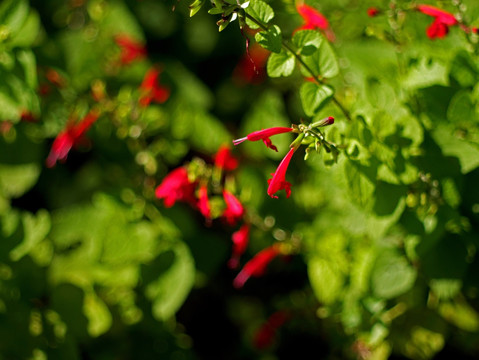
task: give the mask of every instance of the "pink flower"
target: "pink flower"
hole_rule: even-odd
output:
[[[368,7],[367,13],[369,17],[373,17],[377,16],[380,12],[380,10],[378,8],[374,7],[370,7],[369,9]]]
[[[198,207],[201,213],[207,220],[207,221],[211,221],[211,211],[208,197],[208,193],[207,186],[203,185],[199,187],[198,200]]]
[[[173,206],[176,201],[184,201],[194,205],[196,200],[194,194],[196,183],[190,182],[187,171],[183,166],[172,171],[165,177],[160,185],[156,188],[155,192],[156,198],[164,200],[164,206],[168,208]]]
[[[141,106],[148,106],[152,101],[158,103],[163,103],[167,101],[170,95],[170,91],[168,88],[158,84],[158,79],[161,72],[159,69],[152,67],[147,72],[140,87],[141,95],[139,101]]]
[[[145,58],[147,54],[147,50],[143,44],[132,39],[127,35],[117,35],[114,39],[116,43],[121,49],[120,61],[122,65],[127,65],[137,60]]]
[[[278,330],[290,317],[289,312],[281,310],[272,314],[265,323],[263,323],[254,336],[254,346],[258,349],[265,349],[271,346],[273,342],[275,336]]]
[[[278,255],[280,254],[279,248],[275,245],[273,245],[262,250],[258,253],[250,260],[246,263],[242,269],[235,278],[232,285],[236,288],[241,288],[250,277],[256,277],[261,276],[265,273],[267,265]]]
[[[237,145],[247,140],[251,141],[255,141],[262,140],[267,147],[272,149],[277,152],[276,146],[274,146],[269,138],[271,136],[283,133],[291,132],[294,129],[287,127],[273,127],[267,129],[256,131],[249,134],[245,137],[239,139],[233,140],[233,145]]]
[[[69,122],[64,130],[58,134],[53,143],[49,154],[46,160],[46,166],[52,168],[58,160],[62,161],[66,160],[68,154],[72,147],[82,143],[84,139],[84,135],[91,126],[98,118],[100,114],[99,112],[92,110],[77,124]]]
[[[239,230],[233,233],[232,238],[233,244],[232,255],[227,265],[231,268],[236,268],[238,265],[240,256],[246,251],[249,241],[249,237],[250,227],[247,223],[241,226]]]
[[[285,180],[285,175],[291,159],[296,149],[295,148],[291,148],[279,165],[276,171],[272,174],[273,178],[268,180],[269,187],[268,185],[267,193],[273,198],[279,198],[273,195],[278,191],[284,189],[286,193],[287,199],[291,194],[291,184]]]
[[[214,161],[215,167],[228,171],[230,171],[236,169],[238,165],[238,160],[234,157],[231,155],[231,151],[227,146],[223,145],[222,145],[217,152],[214,157]]]
[[[435,7],[428,5],[420,5],[416,7],[419,11],[427,15],[434,17],[433,23],[427,28],[426,33],[430,39],[441,38],[445,37],[449,31],[449,27],[457,24],[458,22],[454,15]]]
[[[233,225],[239,220],[241,219],[244,214],[244,209],[242,205],[238,199],[232,194],[228,190],[223,190],[223,197],[226,204],[226,208],[223,213],[222,217],[225,219],[228,224]]]
[[[314,8],[304,4],[298,4],[296,8],[300,16],[304,19],[305,23],[301,26],[294,30],[294,32],[301,30],[310,30],[319,29],[324,31],[327,37],[330,41],[334,41],[335,37],[329,26],[329,23],[326,17]]]

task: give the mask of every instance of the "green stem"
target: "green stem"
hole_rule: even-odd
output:
[[[300,55],[296,53],[292,47],[284,40],[282,40],[282,47],[293,55],[295,58],[301,65],[314,79],[319,85],[323,85],[324,82],[321,76],[314,73],[314,72],[304,61]],[[351,121],[352,119],[349,112],[340,102],[334,95],[331,98],[334,103],[348,120]],[[250,15],[246,13],[245,14],[246,17],[260,27],[262,30],[267,31],[268,27]]]

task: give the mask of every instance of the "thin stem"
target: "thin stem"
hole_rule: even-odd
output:
[[[316,82],[320,85],[324,84],[324,82],[320,75],[315,74],[313,70],[306,64],[300,55],[296,53],[292,47],[284,40],[282,40],[282,47],[291,53],[295,58],[301,65],[313,78]],[[352,119],[349,112],[340,102],[334,95],[331,98],[334,103],[340,110],[347,119],[347,120],[351,121]],[[268,27],[250,15],[246,13],[245,14],[246,17],[260,27],[262,30],[267,31]]]

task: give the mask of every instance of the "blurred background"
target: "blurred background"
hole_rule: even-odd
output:
[[[425,32],[439,18],[417,11],[417,1],[307,1],[330,21],[328,30],[316,29],[330,47],[340,74],[324,81],[334,90],[334,101],[324,102],[311,113],[301,86],[308,81],[298,65],[289,77],[268,77],[268,52],[256,43],[253,29],[240,28],[238,18],[219,33],[209,0],[191,17],[188,0],[1,0],[0,9],[0,359],[267,359],[479,359],[479,260],[477,255],[479,210],[479,86],[478,48],[479,4],[475,1],[427,1],[460,19],[443,38],[431,39]],[[295,137],[290,132],[273,137],[278,153],[259,142],[246,142],[233,148],[232,141],[256,130],[312,122],[332,115],[336,123],[324,129],[324,136],[339,148],[339,158],[326,151],[306,153],[302,147],[293,157],[285,178],[292,184],[292,196],[268,197],[268,182]],[[197,204],[179,200],[171,207],[154,192],[174,169],[184,166],[197,185],[207,178],[211,217],[205,216]],[[268,2],[285,40],[305,23],[293,0],[272,0]],[[256,254],[272,246],[282,249],[261,276],[253,276],[240,288],[233,287],[233,279]],[[229,266],[234,235],[244,223],[249,226],[249,244],[236,269]],[[235,222],[225,221],[224,189],[236,195],[245,211]],[[223,145],[239,163],[230,169],[218,165],[218,152]]]

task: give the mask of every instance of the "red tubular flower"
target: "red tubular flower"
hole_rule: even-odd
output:
[[[378,8],[374,7],[370,7],[369,9],[368,7],[367,13],[369,17],[373,17],[377,16],[380,12]]]
[[[187,171],[183,166],[172,171],[165,177],[160,185],[156,188],[155,192],[156,198],[164,200],[164,206],[168,208],[173,206],[176,201],[183,201],[191,203],[189,204],[194,204],[196,200],[194,194],[196,183],[190,182]]]
[[[243,224],[239,230],[233,233],[232,238],[233,244],[232,255],[227,265],[231,268],[236,268],[239,264],[239,259],[246,250],[249,242],[249,238],[250,226],[247,224]]]
[[[80,144],[84,139],[84,135],[92,125],[98,118],[100,114],[99,112],[92,110],[77,124],[69,122],[64,130],[58,134],[53,143],[49,154],[46,161],[46,166],[51,168],[55,165],[57,161],[65,161],[69,152],[73,146]]]
[[[198,198],[198,208],[203,216],[208,220],[206,221],[211,221],[211,211],[208,197],[208,193],[207,186],[203,185],[201,185],[199,189]]]
[[[324,30],[328,29],[329,23],[325,16],[315,9],[307,5],[302,4],[296,7],[299,14],[304,20],[305,24],[297,30],[304,29],[308,29],[312,30],[318,28]]]
[[[262,250],[258,253],[250,260],[249,260],[235,278],[232,285],[236,288],[241,288],[250,277],[256,277],[261,276],[265,273],[267,265],[280,253],[278,246],[273,245]]]
[[[134,40],[127,35],[117,35],[114,39],[116,43],[121,49],[120,61],[122,65],[127,65],[137,60],[140,60],[146,57],[147,53],[145,46],[141,43]]]
[[[290,314],[287,311],[281,310],[272,314],[264,324],[257,331],[254,336],[253,342],[255,347],[260,350],[265,349],[271,346],[273,342],[275,336],[279,328],[290,318]]]
[[[140,86],[140,90],[142,93],[139,101],[142,106],[148,106],[152,101],[158,103],[163,103],[167,101],[170,95],[170,91],[168,88],[158,84],[158,78],[161,72],[161,70],[153,67],[148,70]]]
[[[445,37],[448,33],[449,27],[457,24],[458,22],[454,15],[447,12],[438,8],[428,5],[420,5],[416,8],[421,12],[435,18],[432,24],[427,28],[426,33],[430,39],[441,38]]]
[[[240,60],[238,64],[235,68],[233,74],[233,78],[237,83],[242,84],[246,83],[253,84],[257,84],[262,82],[265,76],[265,69],[266,65],[270,52],[256,43],[250,47]]]
[[[326,17],[314,8],[304,4],[298,4],[296,8],[300,16],[304,19],[305,23],[298,28],[293,31],[295,32],[301,30],[310,30],[319,29],[324,31],[327,37],[330,41],[334,41],[335,37],[329,26],[329,23]]]
[[[226,208],[223,213],[222,217],[225,219],[228,224],[232,225],[236,224],[237,221],[241,219],[244,214],[244,209],[242,205],[238,199],[232,194],[228,190],[223,190],[223,197],[226,204]]]
[[[223,145],[222,145],[217,152],[214,157],[214,161],[215,167],[222,169],[222,170],[231,171],[237,168],[238,164],[238,160],[234,157],[231,155],[231,151],[227,146]]]
[[[276,171],[272,174],[273,178],[268,180],[269,187],[268,185],[267,193],[273,198],[279,198],[274,195],[277,191],[284,189],[286,193],[287,199],[291,194],[291,184],[285,180],[285,175],[291,159],[296,149],[295,148],[291,148],[279,165]]]
[[[253,132],[249,134],[245,137],[239,139],[233,140],[233,145],[237,145],[247,140],[251,141],[255,141],[262,140],[267,147],[272,149],[277,152],[276,146],[274,146],[269,138],[271,136],[283,133],[291,132],[294,129],[286,127],[275,127]]]

